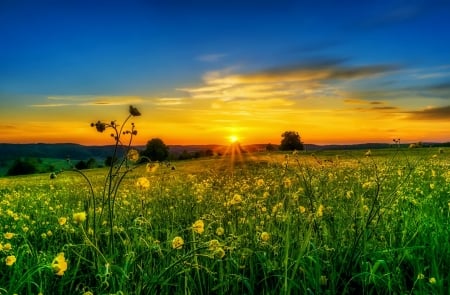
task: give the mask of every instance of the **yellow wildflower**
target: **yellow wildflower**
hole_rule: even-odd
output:
[[[225,230],[224,229],[223,227],[219,227],[216,229],[216,233],[218,236],[222,236],[223,235]]]
[[[51,265],[52,269],[55,273],[55,274],[59,276],[63,276],[65,271],[67,270],[67,262],[65,259],[63,251],[54,258]]]
[[[66,224],[67,220],[67,218],[65,217],[61,217],[58,219],[58,223],[62,226]]]
[[[417,277],[417,280],[423,280],[425,277],[425,275],[421,273],[419,273]]]
[[[238,194],[235,194],[230,202],[231,206],[232,205],[240,204],[242,201],[242,196]]]
[[[16,257],[13,255],[9,255],[11,256],[7,256],[5,260],[6,265],[8,266],[12,266],[16,261]]]
[[[178,237],[175,237],[172,241],[172,248],[175,249],[182,249],[183,245],[184,245],[184,241],[182,237],[176,236]]]
[[[86,219],[86,212],[77,212],[79,213],[74,213],[73,215],[73,219],[75,223],[79,224],[83,223]]]
[[[220,248],[215,249],[213,253],[215,258],[222,259],[225,255],[225,250],[224,252],[223,248],[219,247]]]
[[[263,242],[267,242],[270,238],[270,234],[267,232],[262,232],[260,236],[260,237]]]
[[[429,283],[432,284],[436,284],[437,280],[436,282],[436,278],[432,277],[430,278],[429,279]]]
[[[283,181],[284,187],[286,188],[290,187],[292,183],[290,178],[285,178]]]
[[[11,239],[16,235],[14,233],[8,232],[4,234],[5,239]]]
[[[301,213],[305,213],[306,212],[306,208],[303,206],[299,206],[299,212]]]
[[[201,234],[204,232],[204,222],[201,220],[197,220],[197,222],[196,220],[192,226],[192,228],[196,233]]]
[[[139,189],[144,190],[148,189],[150,187],[150,183],[148,179],[145,177],[139,177],[136,183],[136,185]]]
[[[12,249],[12,247],[10,243],[7,243],[3,245],[3,250],[8,251]]]
[[[265,183],[263,179],[258,179],[257,181],[257,185],[260,186],[264,185],[264,183]]]
[[[137,162],[139,158],[139,153],[138,151],[134,149],[130,149],[127,154],[127,157],[129,161],[133,162]]]
[[[208,249],[210,250],[214,250],[218,248],[219,248],[220,244],[218,240],[216,239],[212,239],[214,240],[210,240],[208,243]]]
[[[321,204],[317,210],[316,215],[317,217],[321,217],[323,216],[323,212],[324,206]]]

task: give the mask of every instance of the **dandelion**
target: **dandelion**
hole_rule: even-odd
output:
[[[8,232],[4,234],[4,238],[7,239],[11,239],[16,235],[14,233]]]
[[[324,206],[321,204],[317,210],[316,215],[318,217],[322,217],[323,215]]]
[[[222,236],[223,235],[225,231],[223,227],[218,227],[216,230],[216,234],[219,236]]]
[[[437,282],[435,277],[431,277],[430,279],[429,277],[429,283],[432,284],[436,284],[436,282]]]
[[[236,205],[242,203],[242,196],[238,194],[235,194],[230,202],[231,205]]]
[[[67,218],[65,217],[61,217],[58,219],[58,223],[62,226],[66,224],[67,220]]]
[[[270,234],[267,232],[262,232],[260,236],[260,237],[263,242],[267,242],[270,238]]]
[[[127,154],[127,157],[129,161],[133,162],[137,162],[139,158],[139,152],[135,149],[130,149]]]
[[[175,249],[182,249],[183,245],[184,245],[184,241],[182,237],[176,236],[178,237],[175,237],[172,241],[172,248]]]
[[[257,186],[263,186],[265,182],[264,181],[263,179],[258,179],[257,182]]]
[[[216,250],[220,245],[219,241],[216,239],[212,239],[214,240],[210,240],[208,243],[208,249],[211,250]]]
[[[73,219],[75,223],[79,224],[83,223],[86,219],[86,212],[77,212],[79,213],[74,213],[73,215]]]
[[[290,179],[289,178],[285,178],[283,181],[284,186],[285,188],[289,188],[290,187],[292,183]]]
[[[299,212],[303,214],[304,213],[306,212],[306,208],[303,206],[299,206]]]
[[[145,177],[139,177],[136,183],[136,185],[139,189],[144,190],[148,189],[150,187],[150,183],[148,179]]]
[[[204,231],[204,222],[201,220],[197,220],[197,222],[196,220],[192,226],[193,231],[199,234],[202,234]]]
[[[67,262],[65,259],[64,254],[65,253],[61,252],[53,259],[51,266],[52,270],[54,271],[56,275],[61,276],[63,276],[65,271],[67,270],[67,266],[68,266]]]
[[[16,261],[16,257],[14,255],[10,255],[6,257],[5,262],[7,266],[12,266]]]
[[[223,248],[219,247],[220,248],[215,249],[213,253],[215,258],[221,259],[225,256],[225,252]]]
[[[421,273],[419,273],[417,277],[417,280],[423,280],[425,277],[425,275]]]

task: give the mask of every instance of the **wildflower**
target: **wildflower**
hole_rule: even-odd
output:
[[[106,130],[106,124],[100,121],[95,122],[97,123],[91,123],[91,127],[95,127],[97,131],[101,133]]]
[[[218,236],[222,236],[224,233],[224,228],[223,227],[219,227],[216,229],[216,233]]]
[[[16,235],[14,233],[8,232],[4,234],[5,239],[11,239]]]
[[[137,108],[131,105],[129,107],[129,111],[130,115],[135,116],[141,116],[141,114]]]
[[[224,252],[223,248],[219,247],[220,248],[215,249],[213,253],[215,258],[222,259],[225,255],[225,250]]]
[[[47,238],[47,234],[46,233],[42,233],[41,236],[42,239],[46,239]]]
[[[182,249],[182,248],[184,244],[184,239],[178,236],[176,237],[172,240],[172,248],[175,249]]]
[[[316,215],[318,217],[322,217],[323,215],[324,206],[321,204],[317,210]]]
[[[47,233],[46,233],[48,237],[52,236],[53,234],[51,230],[48,230]]]
[[[432,191],[435,187],[435,184],[433,183],[430,183],[429,185],[431,190],[432,188]]]
[[[269,197],[270,195],[270,193],[266,191],[266,192],[263,193],[263,198],[265,199]]]
[[[136,183],[136,185],[139,189],[144,190],[148,189],[150,187],[150,183],[148,179],[145,177],[139,177]]]
[[[366,158],[367,157],[371,156],[371,150],[369,149],[365,154]]]
[[[0,251],[2,251],[3,250],[3,246],[0,242]]]
[[[201,220],[197,220],[197,222],[196,220],[192,226],[193,231],[199,234],[202,234],[204,231],[204,222]]]
[[[133,162],[137,162],[139,158],[139,152],[135,149],[130,149],[127,154],[127,157],[129,161]]]
[[[270,234],[267,232],[262,232],[260,236],[260,237],[263,242],[267,242],[270,238]]]
[[[429,283],[432,284],[436,284],[437,280],[436,282],[436,278],[432,277],[430,278],[429,279]]]
[[[86,212],[77,212],[79,213],[74,213],[73,215],[73,219],[75,223],[80,224],[86,220]]]
[[[67,218],[65,217],[61,217],[58,219],[58,223],[62,226],[66,224],[67,220]]]
[[[232,205],[240,204],[242,201],[242,196],[238,194],[235,194],[230,202],[231,206]]]
[[[262,179],[258,179],[257,181],[257,185],[260,186],[264,185],[264,180]]]
[[[305,213],[306,212],[306,208],[303,206],[299,206],[299,212],[301,213]]]
[[[94,293],[90,291],[87,291],[82,294],[84,295],[94,295]]]
[[[213,250],[217,249],[220,245],[219,241],[216,239],[212,239],[214,240],[210,240],[208,243],[208,248],[209,250]]]
[[[9,255],[11,256],[7,256],[5,260],[6,265],[8,266],[12,266],[16,261],[16,257],[13,255]]]
[[[12,249],[12,245],[9,243],[7,243],[3,245],[3,250],[8,251]]]
[[[289,178],[285,178],[283,181],[284,187],[287,188],[291,186],[291,180]]]
[[[51,265],[52,269],[55,273],[55,274],[59,276],[63,276],[65,271],[67,270],[67,262],[65,259],[63,251],[54,258]]]
[[[420,273],[419,273],[417,277],[417,280],[423,280],[425,278],[424,274]]]

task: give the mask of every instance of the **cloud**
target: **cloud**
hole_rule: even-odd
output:
[[[80,106],[117,106],[124,105],[137,104],[145,101],[140,97],[134,96],[51,96],[46,98],[52,103],[33,104],[28,106],[33,107],[48,107],[55,108],[59,107]],[[55,103],[52,101],[57,101],[61,103]]]
[[[197,60],[205,62],[210,62],[208,63],[216,62],[220,60],[227,55],[225,54],[206,54],[197,57]]]
[[[448,106],[427,108],[423,110],[409,112],[410,116],[409,118],[411,119],[420,120],[444,120],[448,121],[450,117],[450,105]]]
[[[154,100],[154,104],[158,106],[172,106],[183,105],[187,103],[187,101],[183,98],[158,98]]]

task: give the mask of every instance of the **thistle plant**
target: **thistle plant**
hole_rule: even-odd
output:
[[[131,147],[134,138],[138,132],[133,121],[127,126],[128,121],[133,117],[142,115],[137,108],[129,105],[129,113],[125,120],[120,124],[115,121],[107,122],[98,121],[90,125],[101,133],[111,129],[111,136],[114,141],[114,147],[109,167],[102,190],[100,197],[97,197],[91,181],[86,174],[72,166],[72,170],[80,174],[86,181],[90,189],[90,197],[85,204],[85,209],[88,214],[85,223],[87,228],[91,223],[95,241],[93,242],[97,248],[98,244],[97,226],[105,220],[109,227],[108,249],[112,254],[114,247],[114,231],[115,203],[119,188],[126,175],[137,167],[140,157],[139,152]]]

